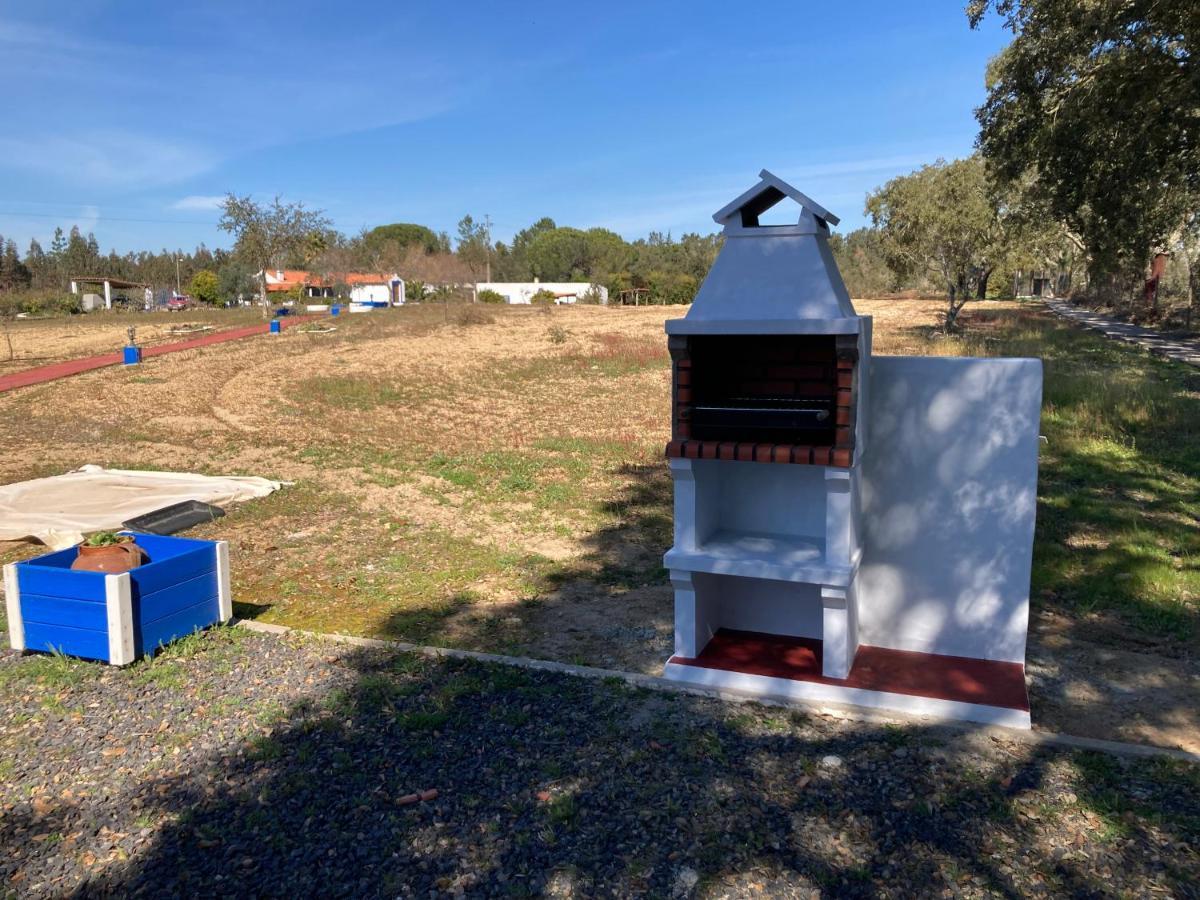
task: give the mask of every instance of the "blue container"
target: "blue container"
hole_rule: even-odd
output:
[[[123,364],[127,366],[141,363],[142,359],[142,351],[140,347],[134,346],[125,346],[123,352]]]
[[[341,311],[341,307],[335,304],[331,307],[330,312],[331,316],[339,316]]]
[[[281,333],[281,322],[277,319],[273,319],[269,324],[269,332],[272,334],[277,334]]]
[[[126,573],[110,574],[69,569],[79,553],[74,547],[3,567],[10,643],[17,650],[52,651],[124,665],[198,629],[233,618],[227,543],[136,533],[136,543],[147,552],[150,561]]]

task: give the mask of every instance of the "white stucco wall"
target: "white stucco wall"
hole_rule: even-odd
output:
[[[362,284],[352,286],[350,290],[350,302],[367,303],[390,303],[390,289],[388,285],[378,284]]]
[[[558,303],[570,303],[582,299],[583,295],[593,288],[599,292],[602,303],[608,303],[608,291],[604,286],[587,283],[570,282],[566,283],[544,282],[516,283],[498,283],[487,282],[475,284],[476,292],[487,290],[495,291],[505,297],[507,304],[529,304],[533,296],[539,291],[544,290],[559,295],[571,295],[567,297],[560,297]]]
[[[1042,369],[1041,360],[877,356],[871,359],[869,405],[871,444],[863,458],[863,558],[858,577],[859,640],[867,645],[1016,662],[1024,662],[1036,501]]]

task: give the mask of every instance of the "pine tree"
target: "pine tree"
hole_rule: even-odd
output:
[[[9,239],[5,241],[0,241],[3,245],[3,251],[0,255],[0,285],[9,290],[25,288],[29,286],[29,272],[20,259],[15,241]]]
[[[51,245],[50,253],[56,262],[61,260],[67,249],[67,242],[61,227],[56,227]]]
[[[47,257],[39,242],[32,238],[25,259],[25,264],[30,274],[31,286],[38,288],[46,287],[49,274]]]

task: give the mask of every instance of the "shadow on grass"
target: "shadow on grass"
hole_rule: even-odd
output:
[[[457,591],[458,600],[422,610],[402,609],[391,614],[372,629],[373,633],[399,640],[439,644],[643,671],[658,671],[672,649],[673,603],[662,558],[672,541],[672,486],[665,461],[622,465],[617,472],[623,487],[598,509],[607,524],[581,538],[582,553],[562,562],[528,557],[514,562],[525,584],[525,595],[502,609],[478,602],[471,592]]]
[[[76,896],[209,895],[398,896],[461,891],[471,896],[671,895],[692,869],[704,887],[725,879],[767,886],[768,893],[819,889],[840,896],[874,896],[899,884],[918,892],[970,888],[1014,897],[1039,889],[1075,896],[1147,891],[1152,883],[1185,895],[1198,875],[1191,847],[1200,835],[1200,780],[1167,764],[1081,761],[1060,753],[1010,747],[1007,755],[950,731],[842,726],[777,710],[634,690],[615,684],[469,662],[432,660],[387,651],[342,649],[335,680],[285,712],[268,732],[181,777],[137,785],[143,814],[167,814],[166,823],[128,863],[114,862],[76,892]],[[16,810],[0,825],[0,853],[5,859],[54,850],[14,837],[32,825]],[[407,794],[436,788],[437,798],[407,805]],[[121,832],[137,826],[117,820],[107,826]],[[331,648],[292,648],[291,653],[330,652]]]

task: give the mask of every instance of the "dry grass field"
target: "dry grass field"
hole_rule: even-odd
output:
[[[245,505],[196,533],[232,541],[237,614],[319,631],[372,635],[654,672],[671,652],[672,602],[661,559],[671,535],[670,482],[661,452],[669,434],[669,371],[662,322],[684,308],[474,308],[423,306],[341,318],[334,333],[266,336],[156,358],[135,369],[112,368],[0,396],[0,480],[10,482],[96,463],[108,466],[260,475],[293,483],[265,501]],[[1197,570],[1197,458],[1179,443],[1195,433],[1200,384],[1194,373],[1064,327],[1035,309],[991,302],[968,314],[966,335],[951,339],[934,334],[938,301],[858,301],[857,310],[874,316],[877,353],[1042,355],[1047,361],[1047,386],[1030,668],[1036,720],[1044,727],[1198,747],[1195,647],[1200,574]],[[71,357],[113,348],[127,326],[166,318],[140,315],[19,323],[22,353]],[[0,562],[35,554],[32,544],[0,544]],[[1143,702],[1153,689],[1158,709]]]
[[[135,326],[138,344],[148,346],[183,339],[171,332],[191,326],[209,326],[213,328],[226,328],[264,321],[262,309],[206,309],[177,312],[134,313],[99,311],[83,315],[22,319],[0,323],[0,375],[40,365],[88,356],[116,352],[127,343],[127,328]]]

